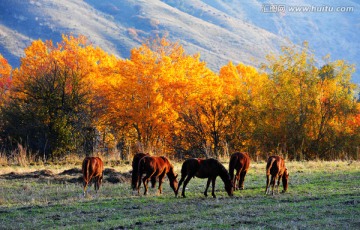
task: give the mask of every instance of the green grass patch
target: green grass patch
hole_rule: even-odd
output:
[[[350,164],[346,162],[287,162],[290,175],[289,191],[285,194],[265,195],[265,163],[253,163],[245,181],[245,190],[235,192],[234,197],[228,197],[221,179],[217,178],[216,191],[217,198],[204,197],[203,192],[205,188],[206,179],[193,178],[188,185],[186,192],[187,198],[175,197],[167,181],[163,182],[163,195],[157,194],[157,189],[150,188],[150,194],[146,196],[134,194],[130,188],[130,183],[104,183],[97,195],[92,186],[87,196],[82,197],[82,185],[78,183],[69,183],[70,179],[56,175],[50,176],[11,178],[0,175],[0,221],[2,229],[200,229],[359,229],[360,225],[360,166],[360,162],[354,162]],[[115,170],[122,171],[121,166]]]

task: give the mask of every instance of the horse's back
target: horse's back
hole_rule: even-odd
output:
[[[98,157],[86,157],[83,161],[82,167],[82,171],[84,175],[88,172],[90,173],[88,174],[93,174],[98,175],[102,173],[104,168],[103,161]]]
[[[267,172],[273,175],[278,174],[282,174],[285,170],[285,163],[284,159],[280,156],[276,155],[277,156],[270,156],[268,159],[266,168]]]
[[[172,166],[170,162],[166,157],[162,156],[158,157],[159,156],[145,156],[140,160],[139,165],[140,168],[141,166],[141,170],[139,167],[139,172],[140,170],[145,171],[154,171],[156,170],[163,171],[163,170],[171,168]]]
[[[218,176],[221,171],[226,171],[225,167],[217,160],[213,158],[209,158],[209,159],[202,160],[199,166],[199,170],[197,171],[196,176],[200,178],[207,178],[211,177]]]
[[[243,152],[236,152],[232,154],[230,158],[230,164],[229,168],[235,169],[234,168],[238,170],[241,169],[245,171],[247,171],[249,167],[250,163],[250,158],[248,154],[249,153]]]
[[[182,165],[181,172],[182,175],[186,175],[193,174],[199,169],[200,162],[202,159],[195,158],[191,158],[186,160],[185,160]]]
[[[133,171],[136,169],[137,169],[139,162],[143,157],[148,156],[150,155],[146,153],[138,153],[134,155],[132,163]]]

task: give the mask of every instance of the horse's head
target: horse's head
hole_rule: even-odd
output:
[[[176,174],[172,174],[174,175],[170,178],[169,176],[170,186],[173,190],[175,194],[176,197],[178,192],[178,190],[177,192],[178,188],[178,183],[177,179],[178,175]]]
[[[282,177],[283,188],[284,188],[283,192],[286,192],[288,187],[289,174],[287,169],[286,167],[284,173]]]
[[[234,187],[232,182],[228,183],[225,184],[225,189],[227,192],[229,196],[233,196]]]

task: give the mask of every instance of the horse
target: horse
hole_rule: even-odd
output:
[[[86,157],[83,161],[82,165],[83,181],[84,190],[83,193],[84,197],[86,194],[86,190],[88,185],[92,179],[93,177],[95,180],[95,188],[96,194],[99,189],[103,179],[103,169],[104,171],[103,161],[98,157]]]
[[[274,194],[274,188],[276,180],[277,180],[277,193],[279,193],[279,189],[280,179],[282,179],[283,187],[283,189],[282,193],[284,193],[287,191],[289,174],[285,165],[285,162],[283,158],[279,156],[270,156],[267,161],[266,170],[266,179],[267,177],[266,185],[265,194],[270,194],[270,186],[272,186],[272,190],[271,192],[273,196]],[[271,174],[271,180],[269,180],[270,176]]]
[[[207,193],[211,180],[212,184],[212,194],[213,198],[217,198],[214,192],[216,179],[219,175],[225,185],[225,189],[230,197],[233,195],[233,186],[228,172],[222,164],[217,160],[212,158],[208,159],[191,158],[186,160],[182,165],[181,174],[181,178],[179,182],[178,191],[184,181],[184,184],[182,190],[182,197],[186,198],[185,193],[185,189],[188,183],[193,177],[204,178],[208,178],[207,184],[204,193],[205,197],[207,197]],[[177,190],[176,194],[178,194]]]
[[[138,166],[138,187],[137,185],[138,195],[140,192],[141,178],[144,172],[146,174],[142,181],[144,185],[144,195],[146,195],[148,190],[148,184],[149,180],[156,180],[156,178],[159,178],[159,185],[158,190],[161,195],[162,192],[162,185],[163,179],[166,174],[170,182],[170,186],[173,190],[176,196],[177,194],[176,192],[178,187],[177,175],[174,171],[174,166],[170,163],[169,159],[163,156],[159,157],[153,156],[145,156],[140,159]],[[155,182],[152,185],[153,189],[155,186]]]
[[[241,152],[236,152],[231,155],[229,165],[229,170],[230,178],[233,184],[234,190],[238,189],[243,190],[244,188],[244,183],[245,177],[249,168],[250,162],[250,158],[248,154],[249,153]],[[236,174],[234,178],[234,170],[236,170]]]
[[[132,178],[131,185],[133,190],[135,190],[137,189],[138,177],[138,165],[140,160],[145,156],[149,156],[149,154],[147,153],[138,153],[134,155],[132,163]],[[152,181],[152,185],[153,184],[156,182]]]

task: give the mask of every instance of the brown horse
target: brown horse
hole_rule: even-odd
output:
[[[230,197],[233,195],[233,186],[228,172],[222,164],[218,160],[214,159],[205,159],[191,158],[193,159],[188,159],[183,163],[181,171],[181,178],[179,184],[178,191],[184,181],[182,192],[182,197],[186,197],[185,194],[185,189],[189,181],[195,176],[199,178],[208,178],[207,184],[204,193],[205,196],[207,196],[207,193],[211,180],[212,184],[212,197],[216,198],[214,191],[216,179],[218,175],[223,181],[225,185],[225,189]],[[178,194],[177,190],[176,194]]]
[[[83,181],[84,191],[83,193],[85,197],[87,187],[93,177],[95,180],[95,191],[97,192],[99,189],[102,182],[103,176],[103,172],[104,168],[102,160],[98,157],[86,157],[83,161],[82,165]]]
[[[132,163],[132,179],[131,186],[132,184],[132,189],[135,190],[137,189],[138,179],[138,165],[140,160],[145,156],[149,156],[149,154],[147,153],[138,153],[134,155]],[[153,185],[153,180],[152,183]]]
[[[229,172],[231,180],[233,184],[234,190],[238,189],[243,190],[244,188],[244,183],[245,177],[249,168],[250,162],[250,158],[248,154],[249,153],[241,152],[236,152],[231,155],[229,165]],[[236,170],[236,174],[234,178],[234,175],[234,170]]]
[[[137,185],[138,195],[140,192],[141,178],[144,172],[147,175],[143,178],[144,190],[144,195],[146,195],[148,190],[148,184],[149,180],[156,180],[156,178],[159,178],[159,185],[158,189],[160,194],[162,193],[162,183],[166,174],[169,180],[170,186],[177,196],[176,192],[178,187],[177,175],[175,174],[173,166],[167,158],[163,156],[159,157],[151,156],[145,156],[139,161],[138,170],[138,187]],[[155,183],[151,185],[155,188]]]
[[[279,189],[280,179],[282,179],[283,186],[284,190],[282,191],[283,193],[287,191],[289,174],[286,167],[285,166],[285,162],[283,158],[279,156],[270,156],[268,159],[266,167],[266,177],[267,177],[265,194],[270,194],[270,186],[272,186],[272,190],[271,192],[273,196],[274,194],[274,188],[276,180],[277,180],[277,193],[279,193]],[[270,178],[270,174],[271,176],[271,180],[269,180]]]

